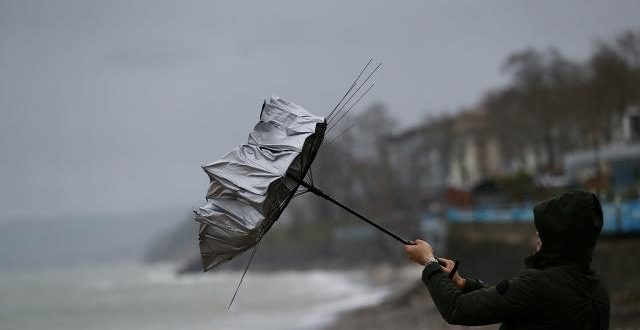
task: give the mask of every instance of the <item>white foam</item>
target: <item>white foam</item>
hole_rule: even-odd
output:
[[[0,283],[6,287],[20,287],[20,294],[3,301],[5,310],[15,309],[44,308],[56,314],[63,305],[66,313],[55,316],[78,322],[77,327],[53,326],[47,312],[36,318],[32,316],[16,321],[23,324],[29,323],[47,325],[53,330],[100,329],[97,325],[105,318],[113,320],[112,329],[169,330],[187,328],[196,330],[205,329],[230,329],[293,330],[318,328],[334,320],[339,313],[378,302],[387,295],[388,289],[369,286],[365,272],[312,271],[248,272],[232,311],[228,311],[226,307],[241,276],[240,272],[219,272],[189,275],[177,275],[171,265],[150,266],[125,264],[53,272],[43,281],[41,276],[5,276]],[[87,291],[101,294],[92,294],[90,304],[86,301]],[[32,300],[28,297],[39,297]]]

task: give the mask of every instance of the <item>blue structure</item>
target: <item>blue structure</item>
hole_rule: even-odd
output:
[[[517,207],[505,209],[489,208],[477,208],[468,210],[464,210],[455,208],[449,208],[446,213],[447,221],[454,223],[506,223],[533,222],[533,205],[523,207]],[[603,203],[604,222],[603,233],[640,233],[640,201],[630,201],[618,204],[612,203]]]
[[[600,171],[603,164],[606,169],[606,173],[609,177],[612,190],[620,192],[631,189],[635,189],[640,181],[640,144],[613,144],[605,146],[597,150],[591,150],[575,152],[565,155],[564,160],[564,164],[565,172],[569,180],[573,182],[580,182],[584,181],[585,177],[593,176]]]

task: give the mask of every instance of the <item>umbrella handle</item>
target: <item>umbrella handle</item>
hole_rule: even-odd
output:
[[[452,280],[457,271],[459,267],[460,262],[458,261],[460,260],[454,260],[454,266],[451,271],[448,277]]]
[[[311,192],[331,202],[345,210],[355,216],[395,239],[405,245],[415,245],[415,243],[411,241],[404,239],[392,232],[371,220],[362,215],[349,207],[336,200],[319,189],[301,179],[300,184]]]

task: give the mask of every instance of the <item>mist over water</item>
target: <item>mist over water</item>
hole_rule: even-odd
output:
[[[136,264],[119,264],[48,270],[41,272],[9,271],[0,273],[0,329],[9,330],[48,329],[52,330],[131,329],[140,330],[149,329],[318,329],[330,321],[340,312],[378,302],[387,294],[386,288],[374,288],[368,285],[363,272],[335,272],[319,271],[262,273],[249,271],[232,309],[226,309],[240,276],[239,272],[224,272],[183,276],[175,275],[172,265],[147,266]]]

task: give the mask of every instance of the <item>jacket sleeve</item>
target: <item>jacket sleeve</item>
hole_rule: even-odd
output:
[[[481,280],[473,278],[466,278],[465,286],[462,290],[463,293],[467,293],[480,289],[487,288],[487,287]]]
[[[426,266],[422,274],[422,278],[427,287],[436,306],[442,316],[448,323],[473,326],[492,324],[506,321],[523,316],[533,304],[537,298],[538,290],[534,290],[538,285],[538,276],[532,271],[525,271],[515,278],[501,283],[496,287],[484,288],[478,288],[470,292],[458,289],[442,270],[436,262]]]

